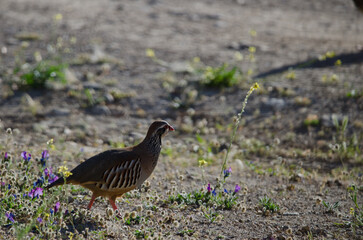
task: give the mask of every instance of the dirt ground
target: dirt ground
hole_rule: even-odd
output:
[[[182,174],[188,177],[179,187],[186,190],[203,187],[198,166],[198,156],[193,155],[194,146],[199,144],[195,137],[197,132],[208,141],[217,140],[222,147],[228,143],[233,118],[240,110],[246,93],[253,82],[258,82],[262,88],[250,96],[243,118],[243,126],[238,131],[234,151],[230,160],[233,171],[231,182],[238,182],[248,187],[248,193],[240,197],[248,206],[246,212],[222,211],[224,218],[220,223],[210,223],[201,216],[189,226],[199,233],[189,237],[208,239],[286,239],[290,236],[294,239],[362,239],[362,226],[355,235],[351,228],[336,225],[348,220],[351,201],[347,195],[347,187],[352,184],[362,185],[363,109],[363,17],[349,0],[268,1],[256,0],[133,0],[81,1],[61,0],[57,1],[1,0],[0,5],[0,111],[1,127],[19,129],[18,141],[34,149],[53,137],[59,150],[50,163],[58,167],[66,158],[68,167],[73,168],[81,159],[111,147],[113,143],[131,144],[142,137],[148,126],[154,119],[165,119],[178,130],[167,136],[168,145],[175,153],[171,156],[163,153],[151,182],[151,188],[164,195],[165,189],[156,184],[160,181],[165,183]],[[23,91],[9,88],[6,81],[19,56],[33,64],[35,50],[45,57],[49,51],[49,44],[59,41],[59,36],[70,49],[61,56],[69,62],[69,86],[53,89]],[[198,56],[205,65],[218,66],[226,62],[233,62],[237,51],[245,57],[239,66],[243,71],[254,70],[241,86],[222,89],[194,88],[187,72],[186,63]],[[354,154],[339,155],[331,149],[339,143],[339,134],[334,124],[334,115],[340,123],[348,116],[348,127],[342,134],[345,142],[354,142]],[[265,217],[255,209],[259,198],[269,194],[285,211]],[[70,92],[90,88],[95,96],[102,96],[107,101],[91,106],[84,107],[84,98],[75,98]],[[212,182],[218,174],[224,152],[215,155],[216,161],[206,168],[206,178]],[[327,213],[323,206],[315,204],[318,198],[331,203],[340,201],[340,208],[332,213]],[[153,49],[159,63],[146,56],[145,49]],[[254,62],[247,61],[251,45],[256,49]],[[125,96],[117,100],[109,96],[113,90]],[[335,53],[324,61],[317,59],[329,51]],[[95,205],[95,211],[103,212],[106,203]],[[118,206],[131,209],[132,205],[120,200]],[[190,91],[196,91],[196,97],[189,101]],[[318,119],[318,124],[307,124],[310,119]],[[286,74],[292,70],[295,76],[289,79]],[[81,149],[85,155],[74,157]],[[288,227],[292,229],[291,236],[285,232]],[[358,195],[361,204],[363,196],[361,190]],[[270,168],[281,174],[271,174]],[[195,214],[181,210],[180,214]],[[86,199],[79,204],[88,204]],[[171,234],[175,238],[184,238]]]

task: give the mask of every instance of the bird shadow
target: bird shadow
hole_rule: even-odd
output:
[[[269,70],[265,72],[260,73],[257,75],[253,77],[255,78],[263,78],[276,74],[283,73],[291,69],[305,69],[312,68],[310,69],[319,68],[325,68],[335,66],[337,60],[341,60],[341,65],[345,65],[358,64],[363,62],[363,50],[359,50],[361,51],[350,53],[343,53],[330,58],[327,57],[327,58],[323,60],[319,60],[319,58],[312,58],[305,61],[295,63],[291,64],[285,65],[281,67]]]

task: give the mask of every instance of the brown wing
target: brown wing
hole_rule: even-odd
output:
[[[137,169],[140,164],[140,158],[137,154],[132,151],[128,150],[108,150],[92,157],[79,165],[71,171],[72,175],[67,178],[67,182],[72,183],[84,185],[87,184],[99,183],[103,184],[110,180],[109,175],[113,175],[115,176],[124,171],[124,168],[135,167]],[[127,177],[132,173],[127,173]],[[108,176],[105,178],[106,174]]]
[[[115,190],[124,189],[136,186],[137,181],[140,177],[141,172],[141,168],[140,159],[139,158],[135,159],[130,159],[120,164],[114,166],[106,170],[103,174],[102,181],[96,182],[95,186],[103,190]]]

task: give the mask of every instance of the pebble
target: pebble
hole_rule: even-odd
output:
[[[96,106],[91,109],[91,113],[95,115],[111,115],[111,111],[110,110],[107,106],[101,105],[97,106]]]
[[[104,89],[104,86],[100,84],[93,82],[85,82],[84,84],[83,82],[83,87],[89,89],[100,90]]]
[[[281,215],[286,216],[299,216],[299,213],[297,212],[285,212]]]
[[[71,112],[70,111],[69,109],[59,108],[55,108],[51,110],[48,115],[52,116],[53,117],[60,117],[69,116]]]

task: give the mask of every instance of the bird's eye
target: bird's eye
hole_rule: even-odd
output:
[[[161,135],[162,134],[166,131],[166,128],[168,127],[164,126],[160,128],[159,127],[158,131]]]

